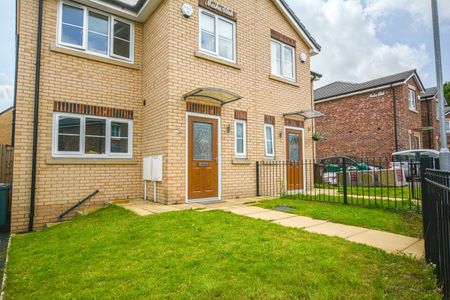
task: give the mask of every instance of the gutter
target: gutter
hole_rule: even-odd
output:
[[[35,208],[36,182],[36,177],[37,155],[38,133],[39,100],[40,88],[40,79],[41,57],[42,32],[43,14],[43,0],[39,0],[38,15],[38,29],[37,36],[36,59],[35,82],[34,111],[34,118],[33,137],[32,160],[31,185],[30,206],[28,232],[33,231]]]

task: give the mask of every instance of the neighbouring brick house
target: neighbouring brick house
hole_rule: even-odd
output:
[[[21,0],[18,10],[18,31],[20,42],[18,64],[17,116],[12,207],[12,231],[17,232],[42,226],[47,222],[56,220],[57,215],[95,190],[101,191],[85,205],[99,205],[110,200],[143,198],[143,157],[163,155],[162,181],[157,183],[157,201],[168,204],[255,196],[256,190],[255,162],[263,160],[283,160],[292,152],[300,159],[313,158],[312,122],[298,111],[312,109],[310,57],[320,52],[320,47],[283,0],[183,0],[89,0],[69,1],[47,0]],[[42,39],[39,34],[39,3],[42,3]],[[39,106],[37,121],[33,116],[37,102]],[[149,184],[148,195],[154,194]],[[34,83],[38,75],[39,88]],[[33,144],[37,151],[33,159]]]
[[[449,148],[450,146],[450,107],[445,107],[445,113],[446,121],[445,125],[447,136],[447,141]]]
[[[0,145],[11,145],[12,143],[12,134],[13,112],[13,107],[11,107],[1,112],[0,113]]]
[[[432,89],[426,91],[416,71],[409,71],[361,83],[341,82],[335,82],[315,90],[315,108],[326,115],[316,121],[316,130],[327,139],[316,143],[317,158],[341,155],[349,155],[364,158],[388,158],[393,152],[418,148],[436,148],[436,141],[439,136],[439,128],[436,116],[436,107],[437,101]]]

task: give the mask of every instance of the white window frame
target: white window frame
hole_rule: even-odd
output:
[[[271,158],[275,157],[275,146],[274,139],[275,141],[274,132],[274,125],[270,124],[265,124],[264,127],[264,134],[265,140],[264,138],[265,157],[269,157]],[[267,133],[267,128],[270,128],[272,136],[271,145],[272,143],[272,152],[274,153],[268,153],[268,149],[267,144],[268,140]]]
[[[247,132],[246,134],[247,128],[246,123],[248,123],[244,120],[235,120],[235,157],[240,158],[246,158],[247,156]],[[238,124],[241,124],[243,127],[243,152],[241,153],[238,152],[238,145],[237,128]]]
[[[446,133],[450,133],[450,120],[445,120],[446,128],[445,126],[446,130]],[[448,129],[447,127],[448,124]]]
[[[237,59],[237,53],[236,22],[229,19],[223,17],[209,10],[204,9],[200,8],[199,11],[199,32],[198,43],[199,51],[206,54],[214,56],[223,60],[230,61],[228,62],[236,63]],[[219,25],[218,27],[219,20],[229,23],[233,25],[233,59],[231,60],[219,55]],[[206,49],[203,49],[201,44],[202,40],[201,41],[202,35],[201,19],[203,13],[209,15],[215,19],[215,51],[211,51]]]
[[[409,109],[413,111],[417,111],[417,105],[416,92],[413,90],[412,89],[408,89],[408,105]]]
[[[291,46],[274,39],[271,39],[271,46],[270,44],[271,54],[270,58],[271,66],[271,75],[279,77],[284,78],[291,81],[296,81],[296,52],[295,48]],[[272,43],[275,43],[281,46],[281,63],[282,61],[281,72],[283,74],[275,74],[272,62],[272,55],[273,57],[272,48]],[[293,59],[292,63],[293,67],[293,77],[285,76],[286,72],[285,67],[286,69],[285,60],[285,48],[292,50],[292,55],[293,53],[292,59]]]
[[[58,9],[57,36],[57,44],[64,47],[74,49],[93,55],[115,60],[128,62],[130,63],[134,63],[134,23],[129,21],[106,13],[95,9],[67,1],[60,1]],[[83,42],[82,46],[66,43],[62,41],[62,27],[63,7],[64,5],[71,6],[76,8],[83,9]],[[107,44],[108,48],[107,50],[108,54],[107,55],[88,50],[89,20],[89,12],[92,12],[108,17],[108,39]],[[113,28],[114,20],[116,20],[130,25],[130,57],[128,58],[113,54]]]
[[[54,113],[53,118],[53,128],[52,151],[53,157],[83,158],[132,158],[133,132],[133,120],[93,116],[91,115],[83,115],[68,113]],[[58,151],[59,133],[58,131],[59,127],[59,117],[67,117],[80,119],[80,148],[78,152],[72,152]],[[86,118],[95,119],[106,120],[105,147],[105,154],[85,154],[85,143],[86,135],[85,131]],[[111,152],[111,123],[113,122],[128,123],[128,153],[115,153]]]

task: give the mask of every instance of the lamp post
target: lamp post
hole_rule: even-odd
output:
[[[431,0],[432,8],[433,29],[434,39],[435,56],[436,72],[436,76],[438,93],[439,109],[438,109],[440,124],[440,166],[441,170],[450,171],[450,152],[448,148],[447,139],[447,135],[445,125],[445,120],[443,87],[442,65],[441,58],[440,35],[439,25],[438,6],[437,0]]]

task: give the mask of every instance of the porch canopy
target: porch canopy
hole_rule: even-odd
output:
[[[304,118],[305,119],[313,119],[318,118],[325,117],[325,114],[324,114],[319,111],[312,109],[306,109],[308,110],[297,111],[299,112],[286,113],[282,116],[287,117],[299,116]]]
[[[219,102],[221,106],[240,100],[242,97],[232,92],[223,89],[215,88],[206,88],[199,88],[187,93],[182,97],[186,102],[190,98],[203,98],[212,100],[216,102]]]

